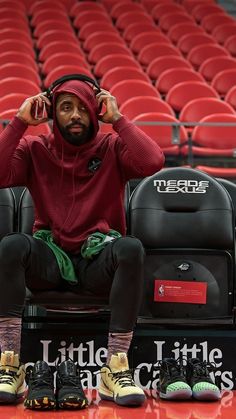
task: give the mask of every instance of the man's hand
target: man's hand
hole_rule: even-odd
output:
[[[48,120],[46,108],[46,106],[51,106],[51,104],[50,100],[46,97],[44,93],[40,93],[36,95],[28,98],[23,102],[18,111],[16,115],[16,116],[24,122],[29,125],[38,125]]]
[[[110,123],[112,124],[122,116],[122,115],[119,111],[117,103],[116,98],[113,96],[107,91],[103,89],[101,89],[101,91],[96,95],[98,102],[99,106],[104,103],[106,109],[104,113],[98,116],[99,120],[105,123]]]

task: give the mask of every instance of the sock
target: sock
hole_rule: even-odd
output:
[[[123,352],[127,353],[130,346],[133,335],[133,331],[125,333],[114,333],[110,332],[108,338],[108,349],[107,360],[107,364],[109,364],[112,355],[118,352]]]
[[[21,339],[21,328],[22,320],[21,318],[7,317],[0,317],[0,340],[1,352],[8,351],[14,351],[15,353],[20,355]]]

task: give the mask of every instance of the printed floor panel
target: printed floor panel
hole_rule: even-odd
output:
[[[192,400],[188,401],[177,402],[164,401],[159,399],[155,391],[146,391],[147,400],[142,407],[130,408],[117,406],[113,402],[101,401],[96,390],[88,390],[86,393],[89,400],[89,408],[79,411],[61,411],[57,410],[53,411],[32,411],[25,409],[22,402],[15,406],[0,406],[0,419],[40,419],[44,418],[51,419],[128,419],[132,417],[135,419],[211,419],[221,418],[226,419],[235,419],[236,403],[236,391],[222,391],[222,400],[214,402],[201,402]]]

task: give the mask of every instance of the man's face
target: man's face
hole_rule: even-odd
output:
[[[80,145],[86,143],[91,137],[93,133],[93,127],[90,121],[89,113],[87,109],[81,101],[76,95],[68,93],[59,95],[57,99],[56,106],[56,114],[58,126],[61,133],[64,139],[70,143],[74,145]]]

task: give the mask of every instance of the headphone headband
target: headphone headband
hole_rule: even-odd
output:
[[[100,87],[97,81],[93,79],[86,75],[82,74],[69,74],[64,76],[63,76],[54,81],[48,88],[46,91],[46,95],[50,98],[55,87],[67,81],[72,80],[79,80],[89,84],[92,84],[98,91],[99,92],[100,91]]]

